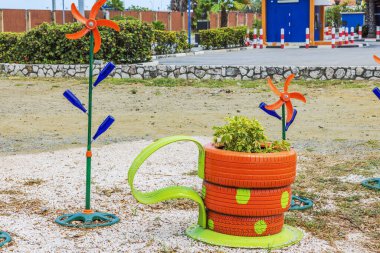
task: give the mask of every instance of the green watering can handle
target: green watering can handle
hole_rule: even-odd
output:
[[[133,196],[142,204],[153,204],[172,199],[186,198],[195,201],[199,206],[199,210],[198,225],[206,229],[206,210],[202,199],[197,192],[192,189],[193,188],[178,186],[173,186],[146,193],[136,190],[133,184],[135,176],[139,168],[145,161],[148,158],[155,152],[163,147],[175,142],[186,141],[194,142],[198,147],[199,151],[198,170],[198,176],[203,179],[204,177],[205,151],[202,145],[193,138],[186,136],[173,136],[171,137],[163,138],[156,141],[147,147],[136,157],[131,166],[128,173],[128,182],[131,188]]]

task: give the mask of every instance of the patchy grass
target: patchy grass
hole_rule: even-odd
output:
[[[38,179],[39,178],[35,179],[29,179],[25,180],[24,185],[27,186],[37,186],[43,184],[45,181],[42,179]]]
[[[349,160],[343,158],[340,160],[332,155],[318,155],[307,153],[301,155],[306,156],[310,159],[304,164],[304,169],[297,176],[297,180],[293,188],[293,193],[299,195],[313,199],[315,206],[311,209],[302,212],[298,211],[288,212],[286,216],[286,223],[295,226],[300,227],[311,233],[321,239],[327,240],[333,248],[335,240],[346,240],[348,234],[358,232],[369,238],[362,246],[372,252],[376,252],[380,238],[380,232],[378,229],[378,222],[380,218],[380,204],[378,192],[369,190],[361,186],[360,182],[356,183],[343,182],[338,179],[342,176],[355,175],[372,176],[380,165],[380,156],[368,155],[364,155],[360,158],[353,158]]]

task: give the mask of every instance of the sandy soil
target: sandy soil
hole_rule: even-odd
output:
[[[62,228],[52,221],[62,213],[81,211],[84,200],[84,149],[86,117],[65,101],[61,93],[68,87],[80,97],[85,97],[85,86],[78,80],[45,80],[1,79],[0,84],[0,198],[0,227],[12,234],[13,242],[2,250],[6,252],[268,252],[260,251],[237,250],[210,246],[188,239],[183,231],[197,220],[197,208],[192,202],[176,201],[149,206],[138,204],[132,196],[127,181],[127,172],[130,165],[139,152],[156,138],[176,134],[185,134],[195,136],[211,136],[211,126],[221,124],[225,115],[243,114],[257,117],[267,127],[272,138],[279,138],[279,121],[268,117],[256,107],[262,101],[269,103],[276,99],[265,88],[245,89],[236,87],[218,89],[183,87],[168,88],[146,87],[139,85],[127,86],[103,85],[96,89],[95,104],[95,122],[99,122],[109,114],[115,116],[117,122],[100,140],[94,147],[93,194],[93,209],[114,213],[121,218],[121,223],[108,228],[88,230]],[[380,139],[379,104],[371,92],[371,87],[345,89],[341,87],[321,88],[308,88],[295,85],[291,89],[304,93],[309,100],[306,106],[297,103],[299,114],[297,121],[288,134],[299,154],[298,177],[294,187],[295,191],[314,198],[316,204],[314,210],[301,213],[288,213],[288,222],[305,230],[305,237],[301,244],[286,249],[280,252],[376,252],[380,235],[378,229],[380,197],[375,193],[361,188],[359,184],[363,177],[379,176],[380,153],[379,143],[375,141]],[[189,186],[199,190],[202,182],[193,175],[196,165],[196,150],[192,144],[177,144],[166,147],[152,156],[139,172],[136,185],[142,190],[151,190],[174,184]],[[345,209],[345,202],[351,196],[355,197],[352,208]],[[203,143],[209,142],[211,137],[196,137]],[[358,213],[368,205],[367,213]],[[354,162],[370,161],[369,165]],[[355,217],[364,218],[357,221],[349,218]],[[322,224],[325,219],[331,224]]]

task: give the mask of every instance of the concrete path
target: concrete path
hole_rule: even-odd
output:
[[[241,65],[282,66],[380,66],[373,61],[372,56],[377,53],[380,57],[380,44],[374,42],[371,46],[364,48],[341,48],[337,49],[325,48],[303,49],[294,48],[282,49],[264,49],[246,50],[235,52],[214,52],[209,54],[207,53],[202,55],[168,58],[159,59],[159,64],[170,65],[228,65],[232,66]]]

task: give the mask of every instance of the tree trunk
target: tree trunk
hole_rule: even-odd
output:
[[[170,7],[170,9],[173,11],[177,11],[184,12],[186,11],[188,6],[187,3],[188,3],[187,1],[189,0],[171,0]]]
[[[369,8],[368,13],[368,29],[369,27],[368,36],[370,38],[374,38],[376,35],[376,28],[375,11],[375,0],[369,0],[368,3],[369,6],[367,7]]]
[[[228,25],[228,15],[227,11],[225,7],[222,7],[221,12],[221,27],[227,27]]]

